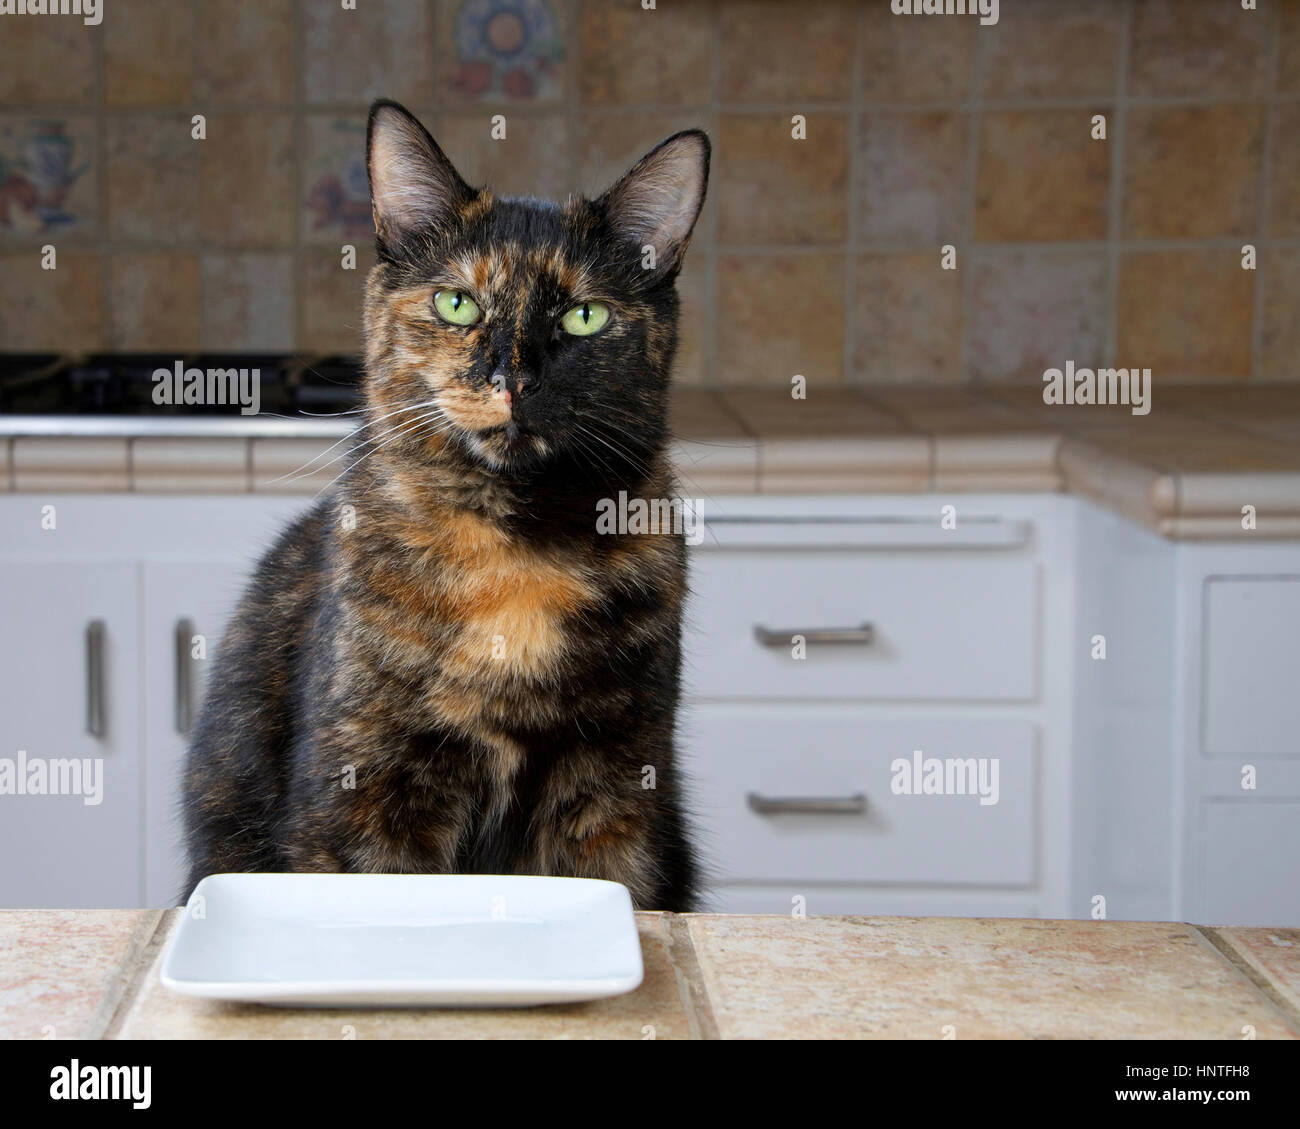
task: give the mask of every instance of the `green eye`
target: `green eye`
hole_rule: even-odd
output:
[[[582,304],[567,312],[561,320],[561,327],[566,333],[576,336],[587,336],[596,333],[608,322],[610,315],[608,306],[600,302],[591,302]]]
[[[464,326],[472,325],[480,319],[481,313],[475,301],[462,291],[437,291],[434,296],[434,307],[438,314],[445,320],[453,325]]]

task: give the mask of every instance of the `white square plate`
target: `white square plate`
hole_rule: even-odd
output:
[[[284,1005],[339,1006],[517,1006],[580,1001],[622,994],[639,986],[643,972],[640,944],[629,892],[619,883],[590,879],[522,876],[347,874],[221,874],[205,877],[195,889],[164,959],[160,980],[169,990],[186,995]]]

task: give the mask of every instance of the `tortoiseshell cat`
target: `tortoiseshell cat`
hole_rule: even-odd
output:
[[[702,131],[668,137],[598,200],[571,197],[564,206],[470,189],[420,123],[396,103],[379,102],[371,109],[367,154],[379,260],[367,282],[365,419],[355,464],[313,510],[293,525],[262,561],[221,646],[188,763],[184,797],[192,886],[208,873],[239,871],[465,872],[601,877],[626,883],[638,908],[691,909],[697,880],[673,749],[686,557],[680,531],[632,535],[597,533],[597,503],[618,496],[671,500],[677,493],[665,453],[667,400],[679,309],[673,283],[704,198],[710,148]]]

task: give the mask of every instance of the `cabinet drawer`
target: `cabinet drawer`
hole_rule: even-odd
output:
[[[876,720],[851,707],[732,705],[697,705],[684,713],[680,740],[690,778],[690,805],[695,814],[705,861],[715,883],[754,882],[864,883],[1029,886],[1035,882],[1034,727],[1028,723],[996,719]],[[925,784],[907,780],[919,749],[924,768],[937,761],[943,768],[939,792],[924,793]],[[829,810],[805,813],[781,810],[789,800],[813,801]],[[996,802],[982,803],[977,789],[996,781]],[[858,796],[865,810],[853,811]]]
[[[686,689],[691,696],[726,698],[883,699],[907,700],[970,699],[1029,700],[1036,695],[1038,567],[1034,560],[963,553],[883,554],[850,550],[703,550],[693,556],[686,635]],[[837,640],[817,641],[816,629],[848,629]],[[795,634],[805,637],[803,658],[795,655]]]

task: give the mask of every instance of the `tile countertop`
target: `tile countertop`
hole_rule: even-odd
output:
[[[501,1010],[342,1010],[286,1009],[203,1001],[170,995],[159,983],[160,959],[183,911],[0,910],[0,1038],[341,1038],[351,1026],[356,1038],[1134,1038],[1243,1039],[1300,1039],[1300,929],[1194,927],[1176,923],[860,917],[809,917],[637,914],[646,974],[642,985],[630,994],[589,1004]]]
[[[1127,406],[1048,406],[1038,385],[888,386],[812,389],[798,401],[783,387],[676,388],[671,410],[675,460],[684,491],[699,495],[869,493],[1070,492],[1086,496],[1171,539],[1300,538],[1300,385],[1180,385],[1153,389],[1151,413],[1136,417]],[[326,420],[0,416],[0,490],[21,491],[314,494],[348,465],[347,422]],[[1242,506],[1255,507],[1257,528],[1242,530]]]

